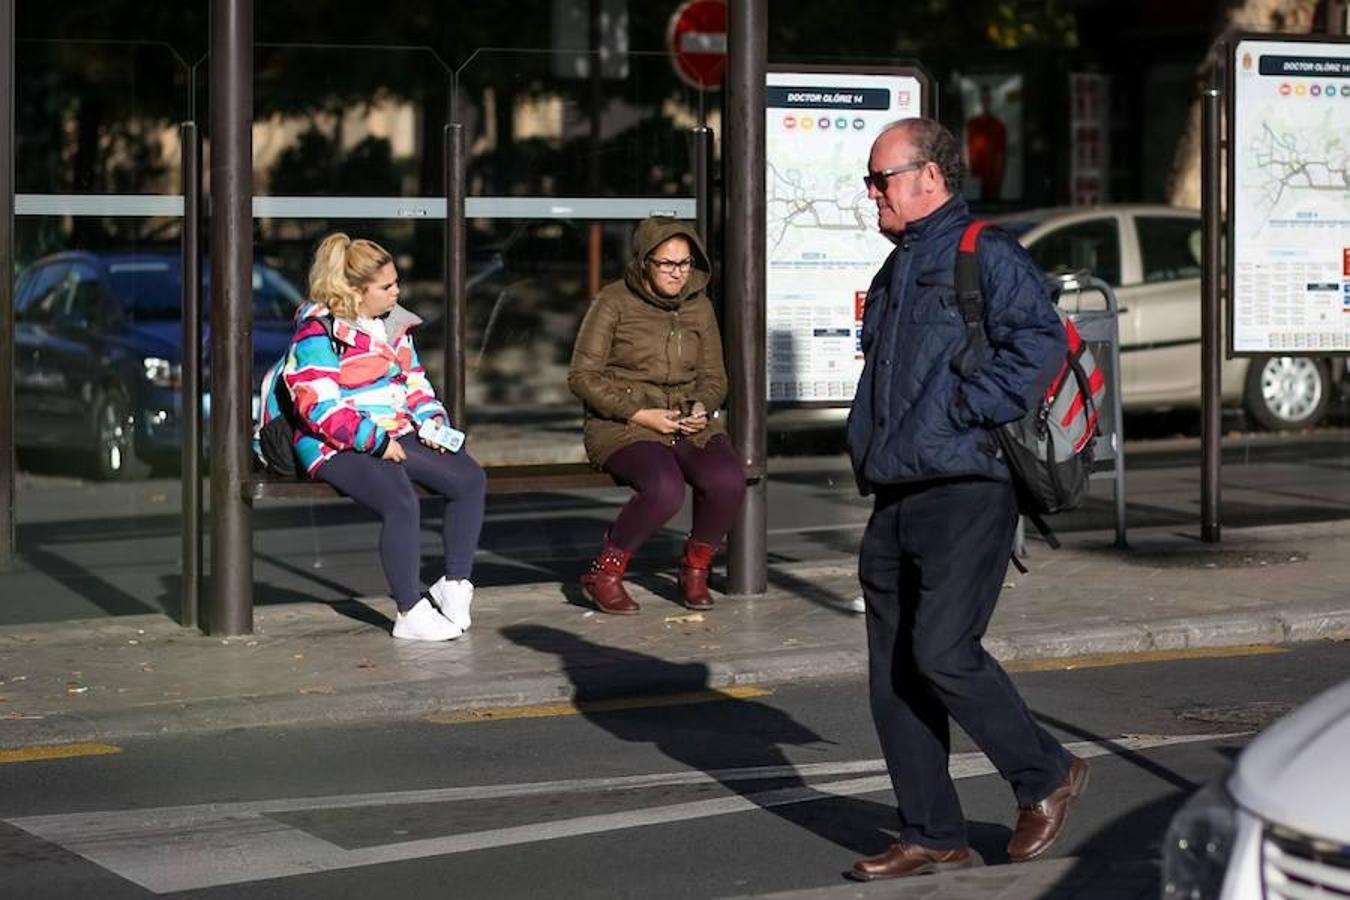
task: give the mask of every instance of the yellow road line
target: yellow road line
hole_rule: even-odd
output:
[[[1288,652],[1288,648],[1271,645],[1250,645],[1246,646],[1193,648],[1185,649],[1110,653],[1072,657],[1020,660],[1014,660],[1003,663],[1005,670],[1013,672],[1031,672],[1056,671],[1195,659],[1239,657],[1283,653]]]
[[[502,720],[566,716],[639,709],[666,707],[762,697],[771,694],[771,690],[745,686],[720,689],[658,695],[634,698],[574,702],[570,701],[514,707],[468,709],[428,716],[425,720],[437,724],[455,724]]]
[[[37,746],[4,750],[0,750],[0,764],[20,763],[34,761],[71,758],[121,753],[123,749],[113,745],[98,743],[73,743],[69,744]]]

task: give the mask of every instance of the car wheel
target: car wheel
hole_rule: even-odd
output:
[[[1267,430],[1289,430],[1303,428],[1317,424],[1325,414],[1330,401],[1330,377],[1325,361],[1304,357],[1253,357],[1247,372],[1244,393],[1244,407],[1255,423]]]
[[[128,404],[120,392],[110,391],[99,394],[94,411],[94,440],[92,466],[92,475],[100,480],[126,480],[145,477],[148,473],[148,467],[136,457],[134,443],[134,424]]]

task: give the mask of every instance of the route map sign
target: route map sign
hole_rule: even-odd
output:
[[[1350,352],[1350,44],[1343,40],[1292,40],[1287,36],[1244,36],[1235,42],[1229,64],[1228,156],[1229,350],[1234,355]]]
[[[850,404],[862,369],[861,326],[864,299],[872,278],[893,247],[878,231],[876,209],[863,184],[871,143],[886,123],[923,114],[929,93],[929,79],[916,69],[854,69],[797,67],[792,70],[769,70],[766,85],[766,192],[767,380],[769,401],[838,406]]]

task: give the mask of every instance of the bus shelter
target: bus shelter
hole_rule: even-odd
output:
[[[712,226],[713,133],[703,121],[704,98],[677,79],[665,54],[626,53],[618,65],[595,54],[481,50],[454,68],[429,49],[253,44],[251,2],[212,4],[211,54],[194,62],[163,46],[101,47],[106,58],[133,58],[137,88],[127,95],[173,126],[136,145],[157,152],[158,175],[131,180],[128,191],[83,190],[54,175],[15,182],[13,129],[0,142],[0,194],[6,202],[0,258],[6,268],[52,258],[65,267],[50,277],[61,289],[47,292],[33,279],[0,287],[0,310],[21,320],[0,337],[0,369],[22,389],[0,392],[0,448],[14,453],[16,420],[45,376],[51,400],[98,406],[111,476],[143,463],[145,422],[153,422],[181,464],[181,483],[154,525],[161,539],[181,531],[178,561],[166,553],[141,565],[181,598],[179,621],[224,635],[252,630],[253,502],[313,492],[315,485],[277,485],[255,473],[249,445],[257,375],[273,360],[288,325],[272,314],[294,295],[316,238],[335,229],[373,238],[394,250],[415,311],[427,321],[421,351],[454,417],[472,430],[474,449],[500,491],[597,483],[580,453],[580,407],[565,391],[570,340],[597,285],[621,272],[633,223],[651,214],[675,215],[723,238],[724,325],[733,395],[728,408],[734,439],[757,485],[764,469],[762,274],[751,261],[762,257],[762,181],[748,164],[726,192],[726,234]],[[38,323],[44,334],[91,327],[114,314],[75,274],[93,268],[90,280],[159,281],[161,356],[139,350],[130,368],[160,393],[119,385],[111,373],[86,396],[64,396],[53,378],[14,365],[30,348],[16,340],[43,297],[67,320]],[[763,92],[764,8],[752,4],[733,11],[720,157],[754,158]],[[731,543],[732,590],[748,594],[764,590],[763,491],[759,484]],[[0,568],[15,567],[15,468],[11,458],[1,485]],[[281,92],[310,93],[308,122],[286,114]],[[122,239],[154,250],[119,257],[110,247]],[[61,47],[20,47],[21,53],[48,54],[61,66]],[[0,86],[12,122],[13,71]],[[0,26],[3,46],[13,47],[12,14]],[[204,510],[209,509],[209,555],[204,545]],[[178,296],[166,301],[163,288],[176,281]],[[391,71],[406,93],[389,90]],[[136,588],[119,590],[129,608]]]

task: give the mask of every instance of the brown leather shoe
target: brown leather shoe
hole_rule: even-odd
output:
[[[1036,858],[1048,850],[1063,829],[1070,807],[1086,788],[1089,778],[1088,762],[1073,756],[1069,770],[1061,784],[1047,797],[1035,804],[1021,808],[1013,834],[1007,847],[1008,856],[1012,862],[1022,862]]]
[[[858,860],[846,874],[849,878],[859,881],[869,881],[935,873],[950,870],[970,868],[975,861],[968,847],[951,850],[940,850],[902,841],[894,844],[882,854]]]
[[[590,570],[581,576],[580,583],[584,595],[600,612],[612,614],[631,615],[638,613],[640,608],[628,593],[623,583],[623,578],[631,553],[611,544],[607,539],[601,551],[592,562]]]
[[[689,539],[686,543],[678,574],[678,583],[683,605],[692,610],[706,610],[714,607],[714,601],[707,587],[711,562],[716,549],[713,545]]]

